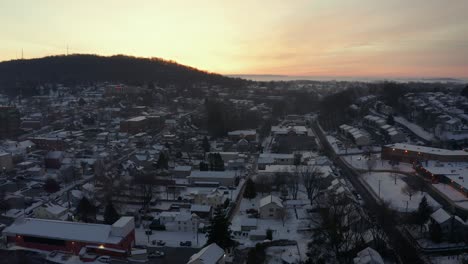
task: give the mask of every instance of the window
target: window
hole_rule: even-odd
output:
[[[270,212],[274,212],[274,208],[270,208],[269,210]]]
[[[65,240],[52,239],[46,238],[32,237],[28,236],[24,236],[23,238],[24,242],[41,244],[45,244],[59,246],[65,246]]]

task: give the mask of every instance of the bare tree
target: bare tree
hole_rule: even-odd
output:
[[[280,209],[277,213],[278,217],[282,220],[283,228],[285,224],[285,220],[286,221],[288,217],[288,213],[287,209],[283,207],[283,208]]]
[[[296,200],[298,195],[300,184],[300,175],[298,171],[298,167],[296,167],[296,169],[294,173],[289,173],[287,174],[288,178],[287,183],[288,189],[291,194],[293,199]]]
[[[403,192],[401,193],[408,195],[410,200],[411,200],[412,196],[417,193],[417,190],[413,188],[409,185],[404,186],[401,190]]]
[[[376,159],[375,155],[370,154],[367,161],[366,160],[366,164],[368,169],[369,175],[371,171],[374,167],[375,168],[377,161],[376,163]]]
[[[257,191],[261,192],[262,194],[271,192],[271,181],[268,176],[264,175],[257,175],[257,176],[255,179],[255,185],[257,189]]]
[[[315,229],[314,238],[309,246],[310,256],[317,252],[317,248],[324,248],[328,259],[334,258],[339,263],[348,263],[353,256],[352,252],[361,246],[362,238],[361,233],[353,230],[352,226],[355,221],[360,221],[361,217],[361,211],[355,203],[348,197],[342,194],[329,194],[324,200],[325,204],[320,214],[321,221],[318,228]]]
[[[149,204],[153,197],[154,190],[156,187],[156,179],[154,175],[152,174],[147,174],[141,173],[137,175],[136,176],[136,182],[141,192],[142,208],[142,209],[147,210],[149,206]]]
[[[300,172],[302,182],[305,187],[307,194],[308,197],[312,206],[314,203],[320,195],[321,194],[320,190],[322,189],[323,175],[323,174],[320,170],[315,167],[311,166],[306,166],[301,169]]]

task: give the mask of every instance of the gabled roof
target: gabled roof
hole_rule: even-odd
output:
[[[268,195],[260,200],[259,207],[262,207],[268,204],[273,203],[280,207],[283,207],[282,201],[279,197],[271,195]]]
[[[438,210],[431,214],[431,218],[439,224],[441,224],[450,219],[450,215],[442,208],[438,209]]]
[[[217,243],[213,243],[201,249],[198,253],[197,253],[191,256],[191,257],[187,264],[196,263],[212,264],[216,264],[224,255],[225,251],[216,244]]]
[[[382,258],[378,252],[373,249],[369,247],[368,247],[358,253],[356,258],[352,261],[356,264],[384,264],[384,262]]]

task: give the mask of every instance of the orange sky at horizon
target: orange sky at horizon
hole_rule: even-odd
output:
[[[307,76],[374,77],[468,77],[468,1],[462,0],[443,1],[439,0],[387,1],[363,0],[317,0],[221,1],[211,0],[189,1],[176,0],[172,1],[148,0],[125,1],[121,0],[82,1],[60,0],[19,0],[0,2],[0,22],[5,26],[0,28],[0,61],[19,58],[23,48],[25,59],[65,53],[68,44],[70,53],[82,53],[106,55],[124,54],[141,57],[159,57],[212,72],[224,74],[269,74]]]

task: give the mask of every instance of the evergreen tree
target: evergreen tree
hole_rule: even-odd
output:
[[[60,187],[56,180],[55,180],[52,178],[47,178],[45,182],[43,187],[46,192],[50,193],[54,193],[60,190]]]
[[[84,106],[86,103],[86,101],[82,98],[81,97],[78,101],[79,106]]]
[[[209,165],[206,163],[202,161],[199,163],[199,167],[200,171],[208,171],[209,169]]]
[[[203,140],[202,145],[203,150],[205,153],[210,152],[210,144],[208,138],[205,136]]]
[[[244,198],[251,199],[255,198],[257,194],[256,191],[255,184],[251,178],[247,179],[244,193]]]
[[[424,225],[428,220],[431,214],[432,210],[432,209],[428,204],[426,196],[423,196],[420,203],[419,204],[418,209],[416,213],[416,218],[417,222],[420,226],[422,232],[422,228]]]
[[[222,248],[226,250],[234,245],[234,242],[231,237],[230,223],[229,220],[224,213],[222,207],[217,207],[214,212],[214,216],[210,222],[210,224],[207,228],[207,244],[215,243]]]
[[[223,171],[225,170],[224,166],[224,162],[220,154],[218,153],[210,153],[208,156],[209,167],[211,171]]]
[[[387,124],[393,126],[395,123],[393,115],[391,115],[391,114],[387,116],[387,121],[386,119]]]
[[[109,201],[106,206],[104,214],[104,222],[107,224],[111,225],[117,221],[120,217],[112,202],[113,201]]]
[[[157,164],[157,168],[160,169],[168,169],[168,159],[166,155],[162,152],[161,152],[158,159]]]
[[[461,92],[461,95],[467,98],[468,98],[468,85],[466,85]]]
[[[94,205],[90,203],[90,201],[85,197],[83,197],[80,201],[76,209],[77,215],[81,221],[86,222],[91,222],[95,221],[96,217],[96,209]]]

